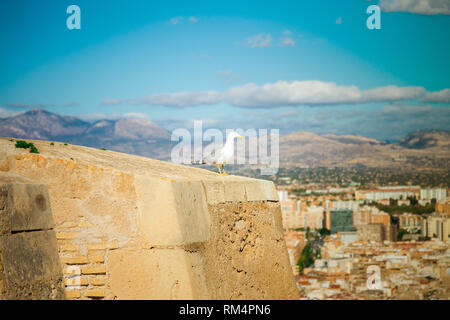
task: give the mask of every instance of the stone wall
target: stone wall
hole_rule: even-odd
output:
[[[210,171],[109,151],[42,141],[33,141],[41,154],[30,154],[25,150],[15,149],[13,142],[0,138],[0,171],[9,171],[40,181],[48,186],[56,227],[59,254],[63,265],[67,297],[73,299],[295,299],[299,297],[290,266],[282,232],[280,204],[273,183],[266,181],[233,176],[220,176]]]
[[[0,299],[65,299],[63,277],[58,252],[50,203],[46,186],[32,181],[11,173],[0,172]]]

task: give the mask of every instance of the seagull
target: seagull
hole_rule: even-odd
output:
[[[217,165],[220,175],[228,175],[224,169],[224,165],[230,161],[234,159],[234,144],[235,138],[242,139],[244,137],[240,135],[235,131],[231,131],[228,135],[224,146],[216,151],[214,156],[209,155],[204,162],[200,164],[213,164]],[[198,164],[197,162],[192,164]],[[222,173],[221,171],[220,167],[222,169]]]

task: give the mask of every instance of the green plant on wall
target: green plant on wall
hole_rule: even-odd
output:
[[[35,147],[33,143],[28,143],[25,141],[21,140],[17,140],[15,146],[17,148],[30,149],[30,153],[39,153],[38,149]]]

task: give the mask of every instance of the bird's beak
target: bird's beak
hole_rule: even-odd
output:
[[[238,136],[238,138],[243,139],[243,136]]]

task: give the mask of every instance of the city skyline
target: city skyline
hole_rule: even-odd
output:
[[[172,300],[164,312],[169,316],[272,315],[303,310],[287,300],[409,300],[450,300],[450,58],[450,0],[255,1],[107,0],[17,0],[3,3],[0,10],[0,152],[0,300]]]

